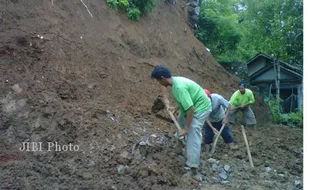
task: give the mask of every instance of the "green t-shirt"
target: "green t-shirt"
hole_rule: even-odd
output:
[[[251,90],[247,89],[245,89],[245,93],[243,94],[242,95],[238,89],[231,97],[229,102],[232,106],[236,106],[236,107],[240,106],[244,104],[250,103],[254,103],[255,101],[254,96]]]
[[[172,94],[180,110],[182,115],[185,116],[187,110],[192,106],[194,106],[194,113],[198,113],[199,112],[210,108],[211,110],[211,101],[204,91],[203,88],[193,81],[184,77],[173,77],[172,80]]]

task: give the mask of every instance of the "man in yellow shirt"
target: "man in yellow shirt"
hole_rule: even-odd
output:
[[[250,89],[245,88],[245,82],[241,80],[238,84],[239,91],[238,89],[231,97],[229,103],[228,109],[226,115],[225,122],[227,123],[228,121],[233,124],[235,123],[236,115],[237,112],[241,111],[243,114],[244,125],[253,125],[257,124],[255,116],[251,108],[250,109],[250,105],[254,103],[255,101],[253,93]]]

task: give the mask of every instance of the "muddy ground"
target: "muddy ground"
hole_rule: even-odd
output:
[[[184,21],[185,15],[181,7],[186,2],[178,1],[176,5],[168,5],[161,1],[156,1],[156,8],[138,22],[129,21],[124,13],[109,9],[104,1],[96,0],[89,1],[84,0],[93,16],[88,13],[81,1],[34,1],[5,0],[0,2],[0,164],[0,189],[236,189],[302,189],[303,165],[303,130],[270,124],[268,109],[260,97],[256,96],[256,103],[253,108],[259,123],[255,128],[246,128],[255,168],[250,170],[240,126],[232,126],[233,133],[239,147],[238,151],[230,151],[220,138],[216,153],[212,156],[202,154],[200,171],[204,179],[203,183],[190,183],[181,176],[187,172],[183,169],[184,157],[177,149],[177,141],[173,136],[174,124],[160,119],[150,111],[153,101],[161,91],[160,86],[149,78],[153,66],[160,63],[166,63],[175,74],[191,78],[212,92],[218,92],[228,98],[235,90],[238,78],[227,73],[195,37]],[[42,142],[42,151],[19,151],[23,142]],[[48,142],[60,145],[62,149],[71,144],[79,147],[77,151],[57,151],[53,147],[48,152]],[[161,112],[161,116],[167,118],[168,114]]]

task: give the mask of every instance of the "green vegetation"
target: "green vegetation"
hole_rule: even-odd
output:
[[[129,19],[134,20],[139,20],[141,16],[145,14],[146,12],[150,12],[155,6],[155,4],[154,0],[107,0],[108,7],[117,10],[122,11],[122,10],[126,12]]]
[[[300,110],[299,110],[295,112],[285,113],[281,113],[281,110],[279,106],[278,106],[280,101],[282,100],[278,99],[278,100],[275,98],[271,98],[270,100],[266,99],[265,101],[268,105],[269,104],[270,109],[273,122],[278,123],[279,125],[279,123],[287,125],[299,127],[303,127],[303,112]]]
[[[303,59],[303,2],[300,0],[259,0],[202,0],[199,19],[198,28],[196,32],[196,36],[204,45],[210,49],[212,54],[219,62],[240,61],[246,61],[260,51],[267,54],[281,59],[302,69]]]
[[[141,13],[139,9],[137,8],[132,8],[133,9],[129,9],[127,12],[127,15],[129,19],[134,20],[139,20],[140,18]]]

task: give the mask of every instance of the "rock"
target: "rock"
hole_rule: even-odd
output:
[[[274,188],[274,182],[268,180],[264,180],[262,184],[267,187],[270,188]]]
[[[110,151],[112,151],[116,149],[116,148],[113,144],[110,149]]]
[[[211,168],[213,172],[216,172],[218,169],[218,165],[214,163],[213,165],[212,163],[212,168]]]
[[[226,180],[225,180],[220,182],[222,183],[220,184],[226,184],[230,182]]]
[[[272,169],[270,167],[266,167],[265,170],[266,172],[270,172]]]
[[[102,72],[100,72],[99,75],[100,78],[105,79],[108,75],[106,73]]]
[[[120,157],[125,158],[125,159],[129,157],[129,152],[125,151],[121,153],[120,156]]]
[[[128,166],[120,165],[117,167],[117,170],[119,175],[123,175],[125,171],[126,168],[128,168]]]
[[[205,183],[211,183],[212,182],[207,176],[203,176],[202,178],[204,182]]]
[[[228,165],[224,165],[224,169],[227,173],[229,171],[231,167]]]
[[[24,180],[20,180],[19,185],[22,189],[29,190],[33,189],[35,187],[32,186],[30,181],[26,179],[22,179]]]
[[[301,185],[301,181],[299,180],[295,180],[294,185],[295,183],[295,186]]]
[[[21,99],[17,101],[17,105],[20,107],[22,107],[26,105],[27,100],[25,99]]]
[[[122,129],[124,130],[122,130],[124,134],[128,134],[127,130],[124,128]]]
[[[217,177],[213,177],[211,178],[213,182],[213,183],[217,184],[220,183],[220,179]]]
[[[185,162],[186,160],[186,159],[183,155],[179,155],[177,156],[181,161]]]
[[[82,174],[82,178],[85,180],[89,180],[93,178],[92,174],[87,172]]]
[[[243,167],[245,171],[248,171],[250,167],[249,164],[243,164]]]
[[[217,160],[213,158],[209,158],[207,161],[211,163],[215,163],[218,164],[220,162],[218,161]]]
[[[294,183],[297,189],[302,189],[303,188],[302,183],[300,180],[295,180],[295,182]]]
[[[227,173],[225,171],[220,173],[219,174],[220,178],[222,178],[224,180],[228,179]]]
[[[202,175],[206,176],[207,173],[206,170],[202,170],[201,173]]]
[[[218,169],[219,173],[226,173],[226,172],[223,166],[219,166]]]
[[[16,93],[21,93],[22,92],[22,88],[20,88],[19,84],[16,84],[12,86],[11,89]]]
[[[198,182],[202,182],[202,177],[199,173],[195,175],[194,174],[193,179],[194,179]]]
[[[89,167],[91,167],[95,165],[95,162],[91,160],[90,160],[88,164],[86,165]]]
[[[242,179],[247,180],[251,179],[250,178],[249,174],[244,174],[242,177]]]
[[[98,85],[96,83],[91,83],[86,86],[90,89],[92,89],[94,88]]]
[[[205,160],[200,160],[200,164],[202,167],[208,164]]]
[[[184,174],[181,179],[184,184],[191,185],[193,183],[197,183],[197,181],[193,179],[191,172],[188,172]]]
[[[269,179],[270,175],[269,173],[265,172],[261,173],[260,174],[260,178],[263,179]]]

